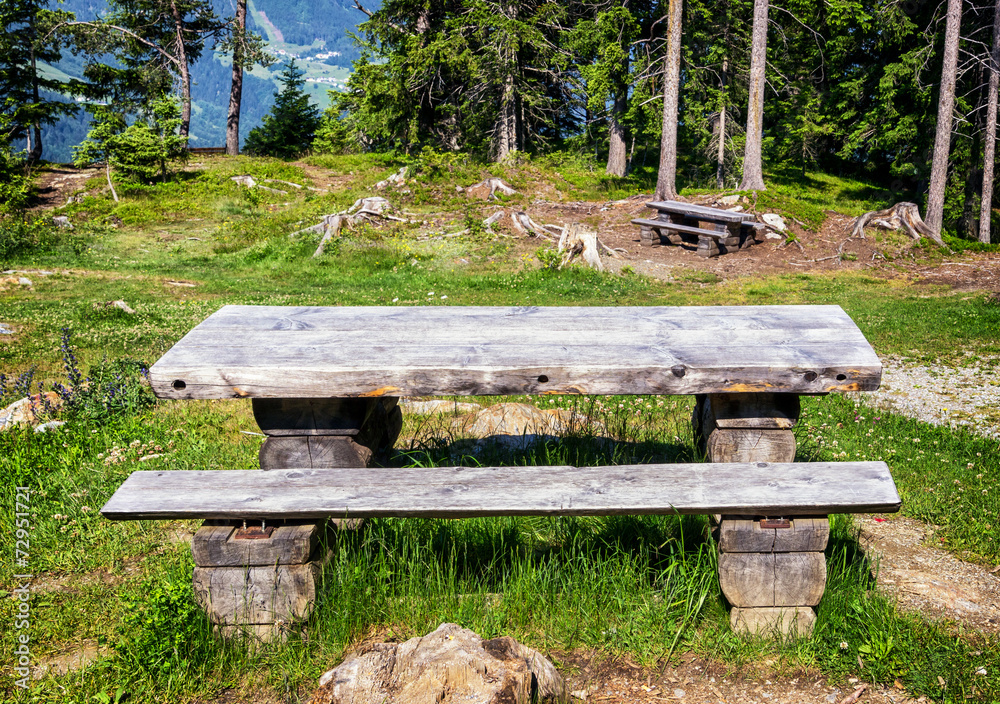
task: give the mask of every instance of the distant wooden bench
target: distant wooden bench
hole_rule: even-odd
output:
[[[640,241],[643,246],[652,246],[660,243],[664,239],[673,244],[682,244],[685,235],[693,235],[698,245],[697,255],[705,257],[714,257],[733,249],[749,247],[753,242],[753,235],[757,227],[751,214],[742,213],[673,201],[647,202],[647,207],[654,209],[659,213],[654,219],[638,218],[630,221],[640,226]],[[709,229],[701,226],[708,223]]]
[[[261,470],[133,472],[101,511],[109,519],[210,518],[194,539],[196,597],[225,632],[244,627],[268,638],[279,624],[308,616],[323,555],[318,553],[327,520],[387,516],[582,515],[704,513],[719,515],[720,577],[736,629],[809,632],[825,582],[828,512],[897,511],[900,500],[884,463],[795,463],[794,425],[799,413],[799,394],[873,390],[880,384],[881,364],[855,324],[838,306],[551,308],[422,307],[340,308],[225,306],[189,333],[152,367],[149,378],[158,397],[174,399],[251,398],[256,420],[267,438],[260,451]],[[398,397],[430,395],[542,394],[696,394],[695,431],[709,464],[658,464],[609,467],[529,467],[366,469],[372,457],[393,444],[402,424]]]
[[[226,154],[227,150],[227,147],[190,147],[188,150],[190,154],[197,155]]]

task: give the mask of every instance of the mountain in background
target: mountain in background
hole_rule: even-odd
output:
[[[349,3],[338,0],[248,0],[248,27],[265,38],[268,51],[279,60],[269,68],[256,67],[244,75],[240,131],[241,139],[259,124],[273,102],[274,94],[280,87],[277,79],[283,65],[293,57],[304,70],[305,88],[313,101],[323,109],[329,104],[327,90],[342,88],[359,51],[348,34],[366,17]],[[224,146],[226,119],[231,81],[231,63],[226,55],[207,51],[192,68],[193,97],[190,146]],[[44,159],[64,163],[72,160],[72,148],[83,140],[89,128],[89,117],[82,109],[78,116],[67,118],[43,131]],[[58,8],[74,12],[79,20],[91,20],[105,10],[107,3],[90,0],[65,0]],[[85,60],[66,51],[59,65],[43,69],[61,77],[82,77]],[[221,18],[235,14],[235,3],[228,0],[214,0],[215,11]],[[376,10],[381,4],[377,1],[364,3],[368,9]]]

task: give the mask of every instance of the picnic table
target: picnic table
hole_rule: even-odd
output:
[[[304,619],[311,608],[323,555],[318,553],[328,520],[382,516],[597,515],[652,513],[717,513],[720,581],[732,606],[733,627],[748,630],[774,628],[808,633],[825,584],[829,512],[897,511],[900,500],[884,462],[796,463],[793,427],[799,415],[799,395],[877,389],[882,364],[858,328],[839,306],[635,307],[325,307],[225,306],[192,330],[151,368],[149,377],[155,393],[166,400],[248,398],[265,440],[259,454],[261,470],[140,471],[132,474],[101,511],[110,519],[208,518],[193,541],[195,594],[223,630],[250,626],[264,638],[279,623]],[[396,439],[403,421],[397,400],[407,395],[695,394],[695,432],[708,463],[606,467],[440,467],[405,469],[368,468]]]
[[[687,239],[696,241],[698,246],[697,252],[700,257],[716,257],[732,249],[749,247],[753,242],[753,233],[757,227],[751,214],[720,209],[674,201],[656,201],[645,204],[658,212],[653,219],[641,218],[633,219],[631,223],[640,225],[640,236],[643,247],[661,244],[664,239],[672,244],[679,245]]]

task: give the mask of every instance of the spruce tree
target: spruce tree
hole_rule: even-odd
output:
[[[36,162],[42,155],[41,126],[47,124],[53,124],[63,115],[75,114],[79,109],[75,104],[46,97],[42,93],[67,94],[75,90],[77,85],[44,77],[39,70],[39,62],[56,63],[61,59],[60,36],[54,33],[50,34],[39,25],[68,17],[68,13],[47,13],[48,17],[43,14],[49,0],[4,0],[0,5],[0,110],[0,128],[4,142],[25,136],[28,146],[27,157]]]
[[[294,158],[309,149],[320,122],[320,113],[317,107],[309,102],[309,97],[303,90],[303,70],[297,67],[293,58],[284,68],[279,79],[283,87],[281,91],[275,94],[275,101],[269,113],[263,117],[262,125],[250,131],[244,145],[244,151],[249,154],[287,158]]]

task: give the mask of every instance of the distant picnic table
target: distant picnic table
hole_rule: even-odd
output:
[[[659,245],[665,239],[671,244],[679,245],[687,240],[696,242],[698,256],[715,257],[733,249],[749,247],[754,242],[753,233],[758,227],[752,214],[732,211],[674,201],[655,201],[645,204],[650,208],[655,209],[657,214],[653,219],[639,218],[630,221],[640,226],[641,245],[646,246]]]

